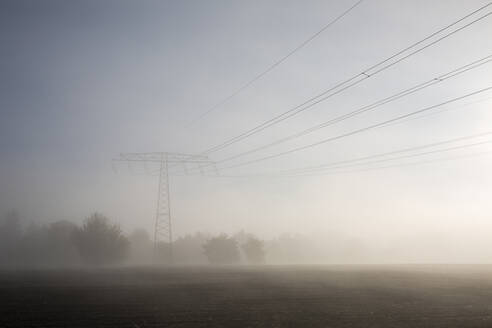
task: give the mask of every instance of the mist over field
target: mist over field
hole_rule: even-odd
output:
[[[1,60],[0,183],[0,209],[4,215],[15,209],[25,225],[43,225],[63,220],[79,225],[94,212],[101,212],[120,227],[127,238],[136,229],[144,229],[153,238],[158,179],[155,175],[155,163],[117,163],[112,171],[111,160],[121,152],[174,152],[198,154],[254,127],[354,75],[483,6],[487,1],[377,1],[350,4],[346,1],[257,1],[248,3],[147,1],[67,2],[2,1],[0,15]],[[232,235],[244,230],[265,242],[267,263],[491,263],[492,256],[491,221],[492,165],[487,135],[478,140],[483,143],[422,157],[397,159],[384,163],[373,163],[297,176],[277,176],[277,172],[343,161],[488,132],[492,118],[490,110],[492,96],[488,90],[407,120],[300,151],[230,169],[226,166],[275,154],[357,129],[489,87],[492,65],[485,64],[372,111],[306,135],[222,164],[220,161],[346,113],[490,55],[492,46],[490,17],[485,17],[356,85],[291,118],[208,155],[210,160],[218,163],[215,170],[195,171],[184,177],[182,168],[170,170],[170,196],[174,237],[179,238],[198,233],[214,236],[224,233]],[[288,237],[299,245],[296,254],[285,255],[275,246]],[[270,66],[324,26],[329,26],[271,70]],[[267,72],[244,89],[240,88],[263,72]],[[327,25],[350,7],[350,12]]]
[[[120,328],[181,327],[235,327],[492,328],[492,2],[485,0],[252,0],[248,1],[152,0],[1,0],[0,9],[0,327],[116,327]]]

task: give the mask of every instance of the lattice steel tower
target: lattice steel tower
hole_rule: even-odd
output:
[[[152,164],[157,165],[158,185],[157,203],[154,225],[153,243],[155,251],[159,247],[160,243],[167,243],[169,246],[169,258],[172,263],[172,249],[173,237],[169,182],[170,173],[184,175],[189,175],[190,172],[203,172],[202,167],[214,167],[214,163],[206,157],[208,156],[165,152],[156,152],[154,153],[123,153],[113,160],[113,162],[138,162],[143,163],[148,172],[148,164]]]

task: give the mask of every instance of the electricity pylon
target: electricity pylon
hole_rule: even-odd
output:
[[[169,176],[173,173],[181,173],[181,175],[188,175],[190,171],[203,173],[202,167],[209,167],[215,164],[207,156],[177,153],[163,152],[155,152],[151,153],[122,153],[116,158],[112,162],[126,162],[129,164],[133,162],[139,162],[144,164],[146,171],[148,171],[148,164],[153,164],[158,166],[157,174],[159,178],[158,183],[157,204],[154,225],[153,244],[154,242],[154,254],[157,254],[157,249],[160,243],[167,243],[169,247],[169,259],[172,264],[173,255],[172,246],[173,241],[169,181]],[[169,171],[174,168],[173,172]]]

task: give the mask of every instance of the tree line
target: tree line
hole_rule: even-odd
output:
[[[159,243],[155,249],[154,244],[146,231],[141,229],[136,230],[129,235],[125,235],[119,225],[110,221],[107,217],[99,213],[94,213],[84,220],[81,225],[66,221],[59,221],[47,224],[24,224],[16,212],[9,212],[0,219],[0,266],[6,267],[41,266],[45,267],[90,265],[95,266],[131,264],[144,265],[153,263],[166,264],[174,263],[179,264],[237,264],[241,263],[258,264],[265,263],[264,242],[253,235],[241,232],[231,236],[224,234],[214,236],[202,233],[181,237],[173,242],[173,259],[170,258],[169,244]]]
[[[170,244],[159,243],[156,248],[147,231],[139,228],[128,234],[124,233],[118,224],[113,222],[100,213],[93,213],[80,224],[64,221],[42,224],[28,224],[14,211],[0,217],[0,267],[27,267],[32,266],[47,267],[68,266],[141,265],[159,264],[164,265],[172,263],[177,265],[238,264],[299,264],[322,263],[362,263],[371,257],[371,249],[359,241],[336,233],[328,234],[323,233],[322,238],[307,238],[301,235],[282,234],[275,238],[267,240],[262,240],[253,234],[241,231],[231,235],[223,234],[214,235],[202,232],[182,236],[173,241],[172,248],[173,259],[170,258]]]

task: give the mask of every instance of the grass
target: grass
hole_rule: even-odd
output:
[[[466,327],[492,327],[492,267],[486,266],[410,266],[300,266],[200,268],[173,268],[169,269],[133,268],[99,270],[39,271],[0,271],[0,327],[246,327]]]

